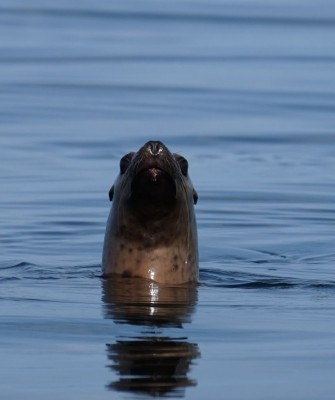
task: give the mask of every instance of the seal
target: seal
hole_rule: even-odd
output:
[[[125,277],[139,277],[166,284],[178,284],[198,281],[198,253],[197,230],[194,206],[199,198],[188,175],[188,162],[184,157],[178,154],[172,154],[161,141],[149,141],[136,152],[128,153],[120,159],[120,173],[109,192],[109,199],[113,202],[107,222],[103,249],[102,264],[103,275],[107,277],[118,275]]]

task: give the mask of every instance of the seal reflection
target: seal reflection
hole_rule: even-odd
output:
[[[140,334],[132,337],[117,337],[114,343],[107,344],[106,351],[109,362],[107,367],[116,372],[118,379],[108,384],[107,387],[111,390],[123,391],[153,396],[174,396],[183,397],[186,387],[197,385],[195,380],[188,377],[193,361],[200,356],[198,344],[189,342],[187,337],[172,337],[166,334],[172,328],[182,328],[184,323],[190,323],[197,301],[197,287],[193,285],[166,286],[141,279],[133,279],[117,278],[103,281],[103,288],[104,317],[113,319],[115,323],[138,325],[144,327]]]

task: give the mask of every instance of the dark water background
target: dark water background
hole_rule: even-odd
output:
[[[119,399],[161,396],[195,399],[333,399],[335,390],[335,280],[334,276],[335,196],[335,3],[331,1],[286,0],[256,1],[90,1],[0,0],[0,332],[0,379],[1,399]],[[163,288],[149,283],[105,282],[99,277],[104,229],[109,209],[108,191],[118,171],[119,157],[151,139],[158,139],[189,159],[191,177],[200,197],[197,209],[201,265],[200,287]]]

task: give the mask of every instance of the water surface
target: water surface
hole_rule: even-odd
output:
[[[224,1],[144,2],[40,1],[2,1],[0,7],[0,191],[0,285],[1,394],[3,399],[126,398],[163,397],[197,399],[332,399],[335,388],[335,281],[334,277],[335,167],[335,74],[335,7],[331,1]],[[100,277],[102,247],[105,224],[109,210],[108,192],[117,174],[120,156],[137,148],[150,139],[157,139],[188,158],[192,180],[199,194],[197,211],[200,251],[200,286],[163,287],[150,282],[106,281]]]

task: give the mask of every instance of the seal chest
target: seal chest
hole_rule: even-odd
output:
[[[177,154],[172,154],[164,144],[158,141],[149,141],[136,152],[126,154],[120,161],[120,173],[109,193],[112,204],[106,227],[102,261],[102,267],[104,276],[120,275],[126,277],[139,277],[149,279],[158,282],[175,284],[198,281],[198,256],[197,233],[194,205],[197,201],[197,194],[188,175],[188,163],[185,158]]]

